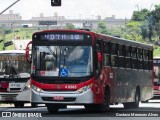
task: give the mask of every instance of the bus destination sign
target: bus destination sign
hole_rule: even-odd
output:
[[[42,35],[41,35],[40,39],[43,40],[53,41],[56,40],[75,40],[80,41],[84,40],[84,36],[79,34],[44,34]]]

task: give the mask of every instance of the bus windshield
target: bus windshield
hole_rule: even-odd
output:
[[[43,76],[48,77],[46,76],[63,77],[82,77],[89,76],[92,74],[93,70],[92,50],[92,47],[90,46],[35,46],[33,49],[33,65],[35,68],[35,73],[32,72],[32,74],[34,74],[37,76]]]
[[[9,76],[7,77],[14,77],[18,76],[16,77],[26,78],[27,76],[27,79],[30,75],[30,66],[27,61],[26,62],[25,56],[24,54],[10,53],[2,53],[4,54],[0,54],[0,76],[1,78]]]

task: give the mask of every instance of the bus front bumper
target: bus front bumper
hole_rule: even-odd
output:
[[[12,93],[4,92],[0,92],[0,101],[3,102],[12,102],[17,101],[16,96],[17,98],[18,93]]]
[[[48,92],[44,91],[39,93],[40,92],[38,92],[33,89],[32,88],[31,95],[31,102],[34,103],[45,103],[43,104],[47,103],[60,104],[71,104],[69,105],[79,104],[83,105],[84,104],[93,104],[94,102],[94,98],[93,93],[91,89],[89,89],[86,91],[82,93],[78,93],[77,91],[64,91]]]

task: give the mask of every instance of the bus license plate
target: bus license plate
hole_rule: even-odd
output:
[[[21,84],[19,83],[9,83],[9,88],[20,88],[21,86]]]
[[[64,96],[55,96],[54,95],[53,100],[64,100]]]

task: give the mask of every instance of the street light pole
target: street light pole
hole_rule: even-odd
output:
[[[15,2],[10,5],[0,13],[0,16],[2,14],[14,5],[21,0],[16,0]]]

